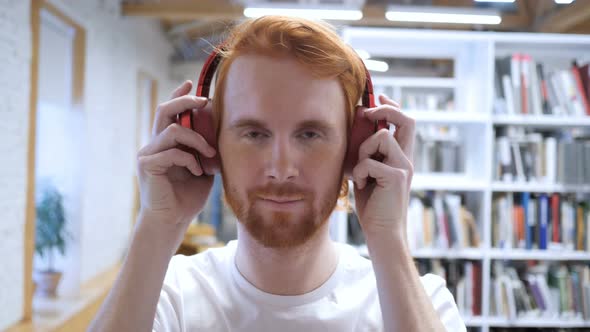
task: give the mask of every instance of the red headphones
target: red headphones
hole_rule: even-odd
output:
[[[366,82],[362,97],[362,106],[356,107],[344,162],[344,175],[349,178],[352,176],[352,170],[358,161],[359,147],[366,139],[379,130],[388,127],[386,120],[372,121],[365,117],[363,111],[363,107],[372,109],[375,105],[372,82],[368,71],[365,67],[366,75]],[[205,108],[198,110],[187,110],[177,116],[177,123],[187,128],[190,128],[201,134],[210,145],[217,150],[217,138],[212,117],[212,108],[210,102]],[[209,97],[210,86],[216,69],[221,60],[221,56],[217,51],[213,51],[209,56],[201,71],[196,92],[196,96]],[[194,154],[205,174],[212,175],[220,170],[220,165],[219,152],[212,158],[208,158],[193,149],[183,146],[182,148]]]

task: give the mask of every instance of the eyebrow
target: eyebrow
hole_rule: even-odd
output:
[[[333,126],[327,122],[322,120],[312,119],[314,120],[305,120],[298,124],[297,131],[305,128],[314,128],[324,132],[329,133],[333,132],[334,130]],[[232,122],[229,126],[230,129],[239,129],[248,127],[252,127],[267,128],[266,124],[262,121],[252,118],[243,118]]]

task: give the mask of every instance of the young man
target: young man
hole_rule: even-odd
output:
[[[225,44],[224,60],[220,65],[213,103],[214,118],[218,136],[218,151],[214,150],[198,133],[175,124],[175,116],[185,110],[206,107],[207,99],[189,96],[192,85],[187,81],[174,92],[171,100],[160,105],[156,116],[152,141],[138,153],[138,163],[141,197],[141,211],[129,252],[117,281],[90,329],[96,331],[466,331],[455,304],[443,280],[433,275],[419,277],[406,243],[406,216],[412,172],[412,152],[414,141],[414,122],[400,112],[399,105],[384,96],[380,96],[381,106],[366,110],[365,116],[372,120],[385,120],[396,125],[395,138],[386,130],[377,131],[360,146],[358,163],[353,171],[356,208],[372,260],[363,259],[351,247],[330,241],[327,220],[343,188],[343,164],[353,112],[363,91],[366,77],[362,62],[328,26],[317,22],[283,17],[265,17],[240,24]],[[239,220],[238,239],[223,247],[192,256],[173,256],[191,219],[203,208],[212,185],[212,177],[204,176],[194,156],[177,148],[181,143],[209,157],[219,154],[226,199]],[[385,156],[382,162],[369,158],[378,152]]]

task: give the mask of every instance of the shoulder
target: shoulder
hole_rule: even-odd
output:
[[[465,325],[462,319],[452,294],[447,288],[445,279],[435,274],[426,274],[420,278],[423,286],[441,320],[446,328],[447,331],[466,331]]]
[[[219,273],[224,274],[227,270],[228,263],[232,260],[235,248],[233,242],[223,247],[206,249],[204,252],[189,256],[181,255],[176,255],[172,257],[168,267],[164,284],[168,281],[174,281],[180,279],[184,279],[188,278],[196,281],[194,278],[198,276],[202,277],[215,276],[219,277]]]
[[[440,294],[438,293],[444,293],[443,291],[447,289],[446,286],[446,280],[435,274],[429,273],[420,277],[420,280],[425,290],[430,297],[435,296]]]
[[[373,273],[373,269],[372,264],[370,260],[360,255],[357,249],[352,246],[348,244],[342,243],[336,243],[336,245],[339,251],[340,255],[340,259],[344,269],[349,273],[353,273],[353,275],[359,276],[366,276]]]
[[[220,299],[227,298],[227,291],[229,276],[228,262],[233,258],[233,247],[228,245],[224,247],[211,249],[193,256],[176,255],[170,260],[162,286],[154,320],[154,331],[169,331],[192,330],[203,327],[216,327],[224,321],[217,319],[223,315],[218,309],[217,305]]]
[[[432,273],[428,273],[420,277],[421,282],[427,294],[428,295],[437,311],[441,308],[448,306],[454,307],[455,305],[454,297],[453,296],[446,286],[446,281],[441,277]]]

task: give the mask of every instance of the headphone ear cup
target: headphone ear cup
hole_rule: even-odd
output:
[[[213,175],[220,171],[220,161],[217,143],[217,138],[214,126],[212,112],[212,104],[210,101],[205,108],[198,110],[188,110],[180,114],[177,119],[177,123],[186,128],[191,128],[204,137],[208,144],[212,146],[216,151],[214,158],[209,158],[199,153],[194,149],[183,146],[179,147],[183,150],[195,155],[204,173],[208,175]]]
[[[205,174],[212,175],[220,171],[220,161],[217,141],[217,137],[214,126],[212,108],[212,103],[210,100],[204,109],[197,110],[193,117],[193,127],[195,131],[205,138],[208,144],[216,150],[216,153],[212,159],[200,154],[200,159],[201,165]]]
[[[377,126],[375,122],[368,119],[364,114],[364,110],[368,108],[362,106],[357,106],[354,113],[352,127],[350,131],[350,135],[348,138],[348,145],[343,168],[345,177],[348,178],[352,178],[352,171],[358,162],[360,145],[369,137],[376,132]]]

